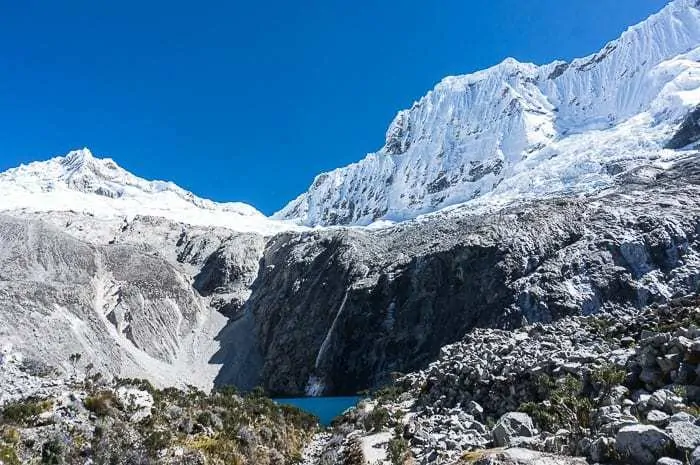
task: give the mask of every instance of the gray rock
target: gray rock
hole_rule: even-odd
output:
[[[673,442],[670,435],[652,425],[639,425],[623,427],[617,434],[616,439],[616,450],[624,460],[631,460],[640,465],[654,465],[658,459],[667,455],[673,451]]]
[[[493,429],[492,434],[495,445],[500,447],[509,445],[514,438],[519,437],[532,437],[536,435],[537,431],[534,426],[531,418],[527,414],[519,412],[510,412],[501,417]]]
[[[689,465],[700,465],[700,447],[697,447],[691,454],[689,460]]]
[[[662,428],[666,426],[669,422],[669,415],[659,410],[651,410],[647,415],[646,419],[648,423],[654,426]]]
[[[667,390],[663,389],[659,389],[652,394],[648,400],[648,405],[652,408],[665,411],[668,409],[668,405],[671,399],[675,397],[673,393]]]
[[[667,457],[664,457],[659,459],[656,463],[656,465],[683,465],[683,462],[679,460]]]
[[[695,417],[691,415],[686,412],[678,412],[673,415],[669,418],[669,422],[680,422],[695,423],[696,419]]]
[[[481,420],[483,417],[484,410],[482,406],[476,402],[472,400],[466,404],[465,411],[470,414],[475,418]]]
[[[485,451],[482,457],[473,462],[476,465],[587,465],[586,459],[581,458],[560,456],[533,451],[528,449],[511,448],[500,451]]]
[[[588,452],[588,456],[595,462],[606,462],[612,460],[615,456],[615,446],[616,442],[614,438],[602,437],[593,441],[590,445]]]
[[[690,453],[700,446],[700,427],[692,423],[676,421],[669,424],[665,430],[672,439],[677,448],[685,453]]]

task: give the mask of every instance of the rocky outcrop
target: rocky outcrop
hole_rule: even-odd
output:
[[[199,273],[195,276],[193,286],[202,296],[211,297],[211,305],[230,319],[236,319],[242,316],[243,306],[250,295],[250,288],[258,272],[259,259],[262,255],[266,240],[262,236],[255,234],[240,234],[228,238],[207,258]]]
[[[565,457],[533,451],[531,450],[514,448],[502,451],[486,453],[480,458],[473,462],[474,465],[586,465],[587,463],[584,459],[580,458]]]
[[[700,140],[700,107],[697,107],[689,113],[684,119],[677,131],[666,145],[667,148],[672,149],[680,149],[690,145]]]
[[[552,321],[567,315],[640,308],[696,291],[700,277],[699,233],[700,221],[698,157],[690,157],[667,171],[636,169],[619,174],[617,187],[597,196],[522,204],[491,213],[478,214],[459,209],[381,230],[335,229],[277,236],[267,245],[246,311],[253,315],[262,359],[262,382],[271,392],[287,394],[314,393],[343,394],[389,382],[391,373],[416,370],[438,355],[440,348],[476,327],[517,327],[525,322]]]

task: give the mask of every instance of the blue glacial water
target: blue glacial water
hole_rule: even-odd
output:
[[[320,423],[325,426],[329,425],[332,419],[343,413],[347,409],[354,406],[359,401],[360,397],[353,396],[351,397],[313,397],[291,398],[279,398],[273,399],[278,403],[283,404],[292,405],[315,415],[319,418]]]

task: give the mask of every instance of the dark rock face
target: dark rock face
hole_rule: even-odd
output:
[[[700,107],[697,107],[686,116],[678,130],[666,145],[666,148],[671,149],[680,149],[700,140]]]
[[[545,201],[509,208],[496,215],[444,214],[378,231],[350,229],[323,230],[299,235],[279,235],[268,243],[247,309],[254,318],[262,360],[261,381],[272,393],[301,394],[312,385],[321,386],[320,392],[336,394],[350,393],[388,381],[392,372],[406,372],[426,365],[444,345],[456,341],[474,327],[515,327],[526,321],[551,321],[567,315],[640,307],[697,291],[700,274],[699,235],[700,221],[697,157],[651,179],[621,175],[619,188],[593,199]]]
[[[200,271],[194,278],[193,286],[202,296],[211,297],[210,305],[229,318],[235,319],[242,316],[244,303],[250,294],[249,288],[253,282],[258,272],[259,259],[265,245],[264,238],[256,234],[241,234],[227,238],[206,260]]]

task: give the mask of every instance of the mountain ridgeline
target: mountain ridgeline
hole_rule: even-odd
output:
[[[82,353],[81,362],[112,376],[148,378],[159,386],[191,384],[203,388],[231,385],[247,390],[259,385],[275,395],[349,395],[388,383],[397,374],[422,369],[473,328],[513,328],[535,322],[551,322],[567,316],[640,309],[697,292],[700,281],[700,125],[700,6],[696,0],[676,0],[590,57],[540,66],[508,60],[484,71],[445,79],[390,124],[384,147],[355,164],[317,176],[311,188],[270,219],[246,204],[210,202],[167,182],[141,180],[112,161],[95,157],[86,149],[0,173],[0,345],[70,372],[70,354]]]
[[[381,219],[403,220],[448,206],[470,201],[473,207],[501,205],[527,198],[591,191],[614,183],[614,176],[629,165],[669,156],[662,150],[679,122],[698,102],[698,59],[700,39],[700,11],[696,0],[677,0],[642,23],[632,27],[597,53],[568,63],[558,61],[540,67],[510,58],[493,67],[473,74],[445,78],[408,109],[399,112],[387,130],[384,147],[355,164],[318,175],[309,189],[275,215],[309,225],[367,224]],[[673,139],[668,147],[679,148],[697,139],[692,123],[678,138]]]

